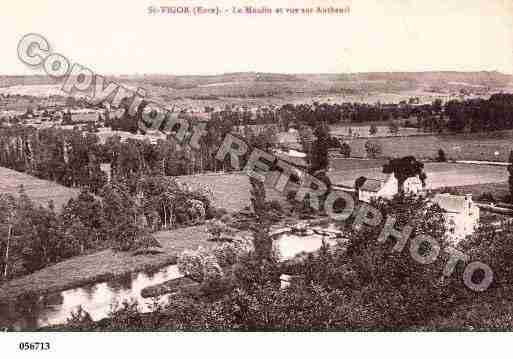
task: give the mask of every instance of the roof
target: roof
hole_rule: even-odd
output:
[[[433,197],[432,202],[437,204],[443,210],[447,212],[455,213],[459,213],[463,211],[465,207],[465,196],[461,196],[444,193],[445,194],[437,194]]]
[[[74,122],[93,122],[98,120],[99,113],[97,112],[91,112],[87,113],[82,112],[78,113],[71,113],[71,120]]]
[[[280,132],[278,133],[277,134],[278,142],[283,143],[297,143],[299,142],[297,132]]]
[[[385,182],[383,180],[375,179],[367,179],[364,183],[360,188],[360,190],[371,192],[378,192],[383,186]]]
[[[288,154],[280,151],[280,152],[276,151],[275,154],[276,157],[281,160],[294,166],[301,168],[306,168],[308,165],[306,161],[303,157],[291,156]]]

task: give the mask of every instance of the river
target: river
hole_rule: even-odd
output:
[[[16,330],[32,330],[43,327],[65,323],[70,316],[71,312],[76,311],[79,306],[89,313],[94,321],[107,317],[114,304],[129,300],[137,300],[142,311],[146,312],[151,311],[154,298],[143,298],[140,291],[146,287],[156,285],[181,276],[176,265],[169,265],[157,270],[132,273],[110,281],[99,282],[63,291],[9,304],[0,304],[0,328],[10,328]],[[336,241],[317,234],[311,234],[307,236],[298,236],[287,233],[282,233],[277,240],[280,255],[282,259],[288,259],[302,252],[313,252],[319,249],[324,238],[330,245]],[[158,302],[166,302],[167,296],[160,296]]]

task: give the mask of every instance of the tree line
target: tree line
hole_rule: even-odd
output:
[[[215,214],[215,208],[211,206],[212,195],[206,187],[192,188],[180,183],[169,177],[159,176],[144,176],[139,179],[136,192],[123,182],[114,181],[104,186],[96,196],[84,188],[78,197],[70,199],[58,212],[51,201],[48,207],[34,204],[21,186],[18,195],[0,194],[0,265],[2,280],[8,279],[33,272],[46,266],[74,256],[109,247],[122,252],[161,246],[151,234],[156,231],[201,223]]]
[[[453,131],[460,132],[466,130],[474,132],[513,129],[513,94],[494,94],[488,100],[480,99],[475,99],[463,101],[449,101],[445,106],[445,111],[449,119],[447,123],[447,128]]]
[[[103,143],[97,134],[75,128],[71,130],[54,127],[38,129],[28,126],[17,125],[0,128],[0,166],[29,174],[39,178],[53,181],[68,187],[86,187],[95,194],[108,182],[107,174],[101,168],[102,163],[110,165],[111,177],[123,182],[127,182],[132,186],[141,176],[148,175],[176,176],[222,170],[230,171],[231,167],[228,160],[216,160],[216,154],[225,136],[232,128],[218,120],[209,123],[206,135],[201,138],[199,150],[193,150],[187,145],[180,145],[171,135],[153,142],[148,139],[129,139],[123,140],[118,136],[110,136]],[[268,149],[276,144],[276,134],[269,129],[256,133],[247,126],[241,135],[250,143],[258,144],[259,148]]]

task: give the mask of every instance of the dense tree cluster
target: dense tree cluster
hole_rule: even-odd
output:
[[[70,187],[88,187],[95,193],[105,184],[107,179],[105,173],[99,168],[103,154],[103,149],[96,135],[75,130],[68,130],[53,128],[38,130],[31,127],[19,126],[0,128],[0,166],[10,168],[21,172],[25,172],[39,178],[51,180]]]
[[[468,129],[473,132],[509,129],[513,128],[513,94],[504,94],[500,93],[492,95],[488,100],[483,99],[451,100],[444,104],[441,99],[435,99],[432,103],[420,104],[416,101],[402,101],[398,104],[332,103],[294,104],[286,104],[279,107],[259,108],[255,114],[246,109],[236,110],[229,107],[221,111],[213,111],[209,114],[214,118],[220,119],[232,126],[272,124],[279,125],[281,129],[286,131],[291,127],[307,126],[314,128],[320,123],[324,122],[329,124],[381,122],[387,123],[391,134],[395,134],[399,131],[395,120],[402,119],[411,126],[427,131],[441,132],[446,130],[459,132]],[[417,123],[411,123],[409,118],[417,118]],[[371,130],[371,135],[376,133],[374,126]]]
[[[494,94],[487,100],[481,99],[477,99],[462,101],[449,101],[445,106],[445,112],[449,119],[447,126],[450,130],[457,131],[468,130],[472,132],[513,129],[513,94]]]
[[[101,170],[100,164],[110,164],[112,178],[127,182],[132,186],[141,176],[151,174],[176,176],[208,171],[232,170],[228,158],[224,161],[219,161],[215,157],[224,137],[231,129],[217,120],[209,123],[206,135],[201,138],[199,150],[192,150],[189,145],[180,145],[172,136],[152,142],[148,139],[141,140],[129,138],[123,141],[119,136],[111,136],[103,143],[97,135],[77,128],[70,130],[54,127],[37,130],[33,127],[17,125],[10,127],[0,128],[0,166],[27,173],[39,178],[54,181],[69,187],[87,187],[95,194],[107,183],[107,174]],[[248,126],[244,132],[247,141],[262,149],[269,149],[276,144],[276,134],[268,129],[255,133]]]
[[[2,279],[7,279],[37,270],[43,267],[87,250],[89,244],[95,243],[87,237],[94,236],[94,228],[89,229],[75,216],[70,215],[74,212],[69,209],[61,216],[57,214],[52,205],[47,208],[37,206],[29,199],[22,189],[19,196],[2,195],[0,202],[1,212],[0,229],[1,233],[0,244]],[[90,203],[91,198],[83,197],[79,200],[85,206],[95,206]],[[69,227],[64,224],[72,222]],[[82,216],[88,216],[85,212]]]
[[[284,105],[277,109],[277,119],[286,131],[293,124],[303,124],[313,127],[319,122],[326,122],[329,124],[348,123],[381,122],[387,122],[391,120],[407,119],[413,116],[420,116],[428,114],[433,114],[442,111],[435,106],[430,104],[419,106],[414,106],[405,102],[400,104],[387,105],[377,104],[377,105],[361,103],[316,103],[311,105],[307,104],[301,104],[297,105],[289,104]]]
[[[70,199],[59,213],[51,204],[48,208],[35,205],[21,188],[18,196],[4,195],[0,198],[0,266],[4,278],[10,278],[34,271],[67,258],[108,247],[125,251],[156,246],[160,246],[150,233],[154,231],[199,223],[212,216],[211,195],[206,188],[192,189],[175,181],[171,178],[162,176],[144,176],[136,184],[137,191],[131,191],[128,185],[118,182],[106,184],[99,192],[101,199],[86,190],[82,191],[76,199]]]
[[[365,226],[356,231],[349,229],[349,242],[331,247],[323,246],[317,254],[308,256],[305,260],[279,265],[274,270],[258,265],[251,256],[240,258],[228,279],[224,277],[204,280],[200,286],[185,290],[173,296],[167,305],[159,306],[153,313],[143,313],[136,303],[123,303],[107,319],[94,323],[85,315],[72,317],[66,329],[85,330],[275,330],[426,330],[484,328],[488,325],[498,329],[511,328],[508,312],[511,306],[504,307],[502,299],[511,294],[511,228],[504,228],[507,232],[504,237],[484,229],[480,230],[466,248],[459,248],[470,255],[471,260],[482,259],[497,269],[497,279],[486,293],[475,293],[465,287],[461,279],[464,265],[459,261],[451,275],[443,274],[449,256],[443,249],[448,245],[444,239],[444,219],[440,208],[420,197],[400,195],[390,200],[379,200],[372,204],[383,214],[396,218],[395,227],[399,229],[407,225],[413,228],[410,238],[420,235],[429,235],[437,239],[442,249],[438,258],[431,264],[421,264],[410,255],[411,239],[405,242],[402,250],[395,250],[399,241],[392,236],[378,242],[382,226]],[[285,289],[276,280],[276,274],[285,270],[295,277]],[[417,247],[419,256],[428,256],[432,248],[428,246]],[[501,304],[499,310],[505,314],[498,319],[493,308],[494,304]],[[352,217],[344,228],[350,228]]]

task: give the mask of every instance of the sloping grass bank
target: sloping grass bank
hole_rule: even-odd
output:
[[[205,225],[177,229],[172,231],[162,231],[154,234],[155,238],[161,243],[163,253],[154,255],[139,255],[135,256],[127,252],[117,252],[109,249],[88,255],[76,257],[42,269],[30,274],[10,281],[0,286],[0,303],[11,302],[16,300],[22,296],[35,295],[43,295],[61,291],[96,282],[110,280],[116,277],[125,275],[130,273],[155,269],[171,264],[176,263],[177,257],[182,251],[189,249],[195,249],[200,246],[207,247],[214,246],[213,242],[208,241],[208,234],[205,230]]]

